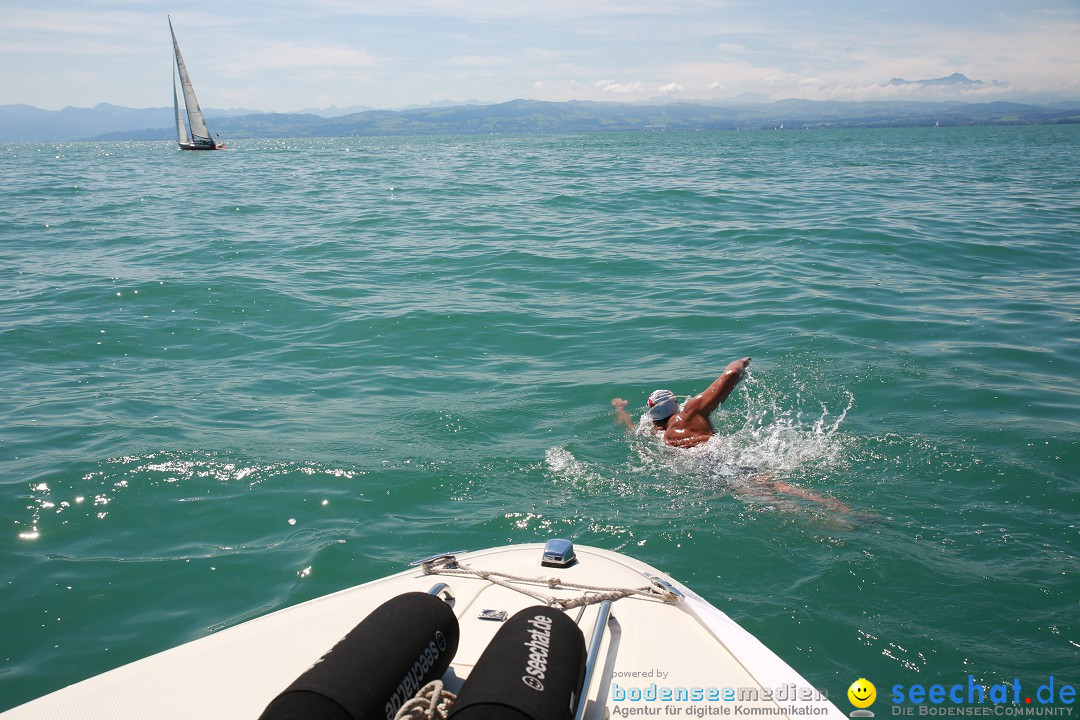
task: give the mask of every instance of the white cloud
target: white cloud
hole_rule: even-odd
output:
[[[719,43],[715,45],[715,50],[720,53],[729,54],[740,54],[746,52],[748,49],[746,45],[733,43]]]
[[[463,66],[470,67],[492,67],[509,65],[515,62],[510,58],[505,56],[495,55],[460,55],[451,57],[443,61],[442,64]]]
[[[330,68],[335,70],[365,68],[378,64],[380,60],[366,51],[345,46],[319,45],[302,45],[294,43],[279,43],[254,52],[250,52],[235,56],[223,69],[234,75],[244,75],[248,73],[306,68]]]
[[[42,7],[36,8],[5,8],[3,28],[4,35],[12,34],[39,33],[55,36],[66,35],[84,38],[91,36],[106,36],[113,37],[120,33],[146,30],[147,18],[145,14],[134,12],[104,11],[96,12],[68,9],[62,12]],[[161,16],[161,27],[166,29],[164,16]]]
[[[409,2],[385,3],[376,7],[351,0],[307,0],[309,6],[337,13],[371,17],[449,17],[481,22],[506,21],[565,25],[568,21],[620,17],[624,18],[690,15],[722,12],[725,8],[739,4],[730,0],[593,0],[587,3],[576,0],[548,0],[542,4],[530,0],[502,0],[498,3],[487,0],[413,0]]]
[[[663,95],[691,99],[720,99],[749,93],[818,99],[925,98],[997,99],[1031,89],[1080,97],[1080,9],[1075,0],[1035,0],[1029,5],[1006,0],[956,0],[916,12],[901,4],[872,4],[855,16],[834,1],[808,6],[801,0],[776,0],[763,4],[731,0],[556,0],[543,4],[522,0],[410,0],[373,7],[350,0],[314,0],[299,6],[289,0],[235,0],[210,12],[203,5],[179,9],[171,17],[205,105],[215,106],[215,98],[245,97],[244,105],[269,110],[289,110],[329,100],[340,106],[358,102],[384,108],[425,102],[438,92],[454,98],[477,97],[498,101],[531,96],[549,100],[594,99],[632,100]],[[146,0],[57,0],[46,7],[37,0],[7,0],[0,29],[0,62],[19,71],[0,74],[0,101],[54,107],[110,102],[141,107],[157,106],[168,78],[168,28],[163,7]],[[957,71],[984,85],[965,87],[890,86],[892,76],[914,81],[947,76]],[[72,67],[90,75],[84,82],[69,78]]]
[[[638,92],[642,89],[642,82],[624,83],[619,83],[609,79],[594,82],[593,85],[597,88],[606,93],[622,94]]]

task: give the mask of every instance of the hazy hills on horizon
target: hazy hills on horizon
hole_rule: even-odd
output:
[[[909,101],[903,100],[861,101],[759,100],[751,98],[714,103],[698,102],[605,103],[586,101],[556,102],[521,100],[486,105],[475,101],[383,111],[364,107],[336,108],[294,113],[276,113],[239,109],[204,109],[213,133],[225,139],[283,137],[321,137],[361,135],[459,134],[658,130],[692,130],[853,127],[893,127],[897,126],[1080,123],[1080,100],[1040,104],[1012,102]],[[67,108],[50,112],[27,105],[0,105],[0,142],[59,142],[97,140],[175,140],[173,108],[169,107],[136,109],[102,103],[92,108]]]
[[[172,107],[134,108],[104,103],[99,103],[92,107],[67,106],[59,110],[45,110],[26,104],[14,104],[0,105],[0,142],[58,142],[95,140],[104,135],[123,134],[129,132],[146,133],[161,129],[169,133],[164,137],[173,138],[174,112]],[[203,108],[204,114],[216,130],[216,119],[255,115],[311,115],[326,118],[332,118],[376,110],[368,106],[353,106],[341,108],[332,106],[328,108],[308,108],[291,113],[283,113],[243,108]],[[483,104],[479,101],[470,100],[462,102],[449,102],[424,106],[411,106],[402,110],[474,104]]]

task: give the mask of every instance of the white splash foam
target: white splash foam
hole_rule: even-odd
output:
[[[759,473],[782,478],[834,470],[845,465],[845,437],[838,431],[855,403],[854,395],[848,390],[824,390],[834,395],[828,402],[818,398],[797,375],[791,384],[769,385],[749,375],[741,387],[738,402],[728,404],[713,418],[718,431],[707,443],[688,449],[667,448],[652,430],[652,424],[644,417],[639,422],[631,442],[642,471],[684,478],[720,479],[737,485],[745,478]],[[830,405],[843,407],[836,415]]]

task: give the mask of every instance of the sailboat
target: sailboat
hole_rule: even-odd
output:
[[[225,144],[213,140],[208,129],[196,96],[173,30],[170,16],[169,24],[174,50],[174,66],[173,81],[174,109],[176,117],[177,141],[180,150],[221,150],[226,148]],[[179,75],[188,122],[185,124],[178,101],[176,89],[176,75]]]

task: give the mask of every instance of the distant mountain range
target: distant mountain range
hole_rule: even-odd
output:
[[[653,130],[705,130],[835,128],[1080,123],[1080,101],[1049,104],[888,101],[855,102],[791,100],[718,104],[692,103],[645,104],[517,100],[493,105],[467,104],[398,110],[336,109],[306,113],[267,113],[241,109],[204,111],[214,133],[229,141],[244,138],[513,133],[542,133]],[[67,108],[53,112],[24,105],[0,105],[0,142],[29,142],[175,139],[173,108],[136,109],[100,104],[92,108]],[[933,82],[975,82],[956,76]],[[894,79],[893,85],[909,81]]]
[[[926,79],[911,81],[900,78],[892,78],[888,84],[894,86],[912,85],[927,88],[960,88],[973,89],[987,85],[981,80],[973,80],[961,73],[954,73],[945,77]],[[1001,88],[1006,87],[1005,83],[994,81],[989,85]]]
[[[39,142],[91,140],[103,134],[134,131],[150,128],[168,128],[174,125],[174,113],[171,107],[136,109],[102,103],[90,108],[69,107],[55,111],[44,110],[24,104],[0,106],[0,142]],[[258,111],[244,109],[207,111],[208,116],[220,118],[258,114]]]

